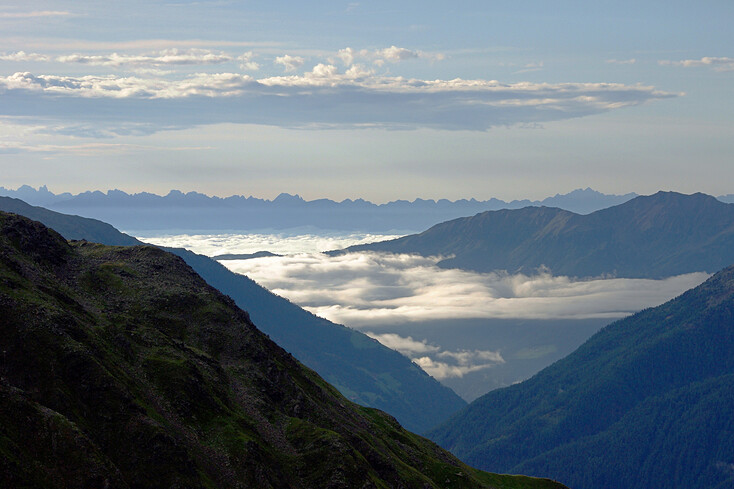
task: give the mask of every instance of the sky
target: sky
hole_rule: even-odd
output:
[[[419,198],[537,199],[587,186],[606,193],[651,193],[663,189],[719,195],[733,193],[734,169],[734,3],[729,0],[584,2],[580,1],[353,2],[221,1],[9,1],[0,6],[0,186],[46,185],[54,192],[115,189],[164,194],[173,188],[221,196],[240,195],[272,198],[285,191],[311,199],[364,198],[375,202]]]

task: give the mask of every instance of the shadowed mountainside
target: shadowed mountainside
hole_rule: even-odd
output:
[[[482,473],[466,466],[430,442],[403,429],[390,415],[349,402],[337,391],[262,334],[232,300],[209,286],[182,259],[151,246],[113,247],[85,242],[68,243],[62,236],[36,222],[13,214],[0,213],[0,334],[3,344],[0,386],[0,481],[4,487],[213,488],[256,487],[260,488],[445,487],[547,488],[562,487],[550,481]]]
[[[658,307],[649,309],[605,327],[574,352],[521,384],[493,391],[475,401],[448,422],[430,433],[431,438],[467,462],[483,469],[511,473],[545,474],[570,486],[589,489],[624,488],[628,489],[665,488],[707,489],[734,487],[734,422],[731,415],[734,410],[734,266],[717,273],[701,285]]]
[[[548,267],[554,275],[585,277],[606,275],[634,278],[659,278],[699,271],[714,272],[734,262],[734,204],[727,204],[704,194],[685,195],[673,192],[659,192],[650,196],[638,197],[619,205],[584,215],[550,207],[529,207],[517,210],[490,211],[438,224],[422,233],[384,242],[353,246],[341,251],[385,251],[395,253],[415,253],[425,256],[445,256],[438,266],[486,272],[501,270],[531,273],[541,267]]]
[[[266,290],[247,277],[233,273],[214,260],[183,249],[165,249],[178,255],[211,285],[232,298],[238,306],[248,312],[258,328],[337,388],[352,401],[389,412],[410,430],[422,433],[447,419],[467,403],[456,394],[431,377],[405,357],[360,332],[329,322]],[[100,221],[62,214],[29,205],[16,199],[0,197],[0,210],[7,210],[39,221],[57,231],[67,239],[83,239],[116,245],[143,244]]]

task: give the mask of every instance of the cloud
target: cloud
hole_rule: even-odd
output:
[[[213,256],[224,254],[249,254],[265,250],[278,254],[317,254],[324,251],[341,249],[358,244],[363,244],[397,238],[401,235],[365,233],[347,233],[341,232],[310,234],[306,230],[298,228],[291,232],[234,234],[162,235],[148,232],[135,236],[143,241],[161,246],[172,247],[183,247],[204,255]]]
[[[236,58],[240,63],[241,69],[251,71],[257,71],[260,67],[258,63],[252,60],[254,56],[253,51],[249,51]]]
[[[294,71],[301,67],[304,63],[304,58],[297,56],[285,55],[283,56],[276,57],[274,63],[279,64],[283,66],[286,72]]]
[[[450,378],[460,378],[469,373],[490,368],[496,365],[506,363],[499,351],[475,350],[461,350],[453,351],[443,350],[440,346],[428,344],[427,340],[417,341],[410,336],[404,337],[394,333],[384,333],[364,332],[369,336],[375,339],[384,345],[401,353],[409,358],[432,376],[439,380]]]
[[[202,65],[219,64],[234,61],[232,56],[222,52],[216,52],[205,49],[194,49],[180,50],[176,48],[171,48],[152,53],[134,55],[113,53],[108,55],[93,55],[75,54],[60,56],[54,59],[62,63],[75,63],[96,66],[102,66],[115,67],[130,66],[134,67],[143,66],[195,65]]]
[[[89,122],[99,125],[132,123],[183,127],[227,122],[271,125],[295,128],[343,128],[376,127],[413,129],[424,128],[463,130],[485,130],[499,126],[540,123],[586,116],[677,96],[648,86],[605,83],[503,83],[493,80],[427,80],[379,75],[355,65],[343,73],[333,65],[319,64],[305,74],[259,78],[237,73],[199,73],[178,79],[141,76],[89,75],[83,76],[43,75],[21,72],[0,78],[0,91],[4,99],[0,115],[73,119],[76,123]],[[168,62],[184,62],[180,53],[170,57]],[[281,62],[288,69],[295,65],[292,57]]]
[[[427,340],[417,341],[410,336],[405,337],[392,333],[377,334],[372,332],[366,332],[367,335],[377,340],[384,345],[401,353],[411,358],[415,357],[416,354],[421,355],[428,353],[439,353],[441,349],[437,346],[427,344]]]
[[[0,19],[21,19],[28,18],[51,17],[64,17],[74,15],[70,12],[66,11],[50,11],[40,11],[18,12],[0,12]]]
[[[226,253],[251,253],[264,250],[291,255],[244,260],[224,260],[220,262],[235,272],[245,274],[267,288],[320,316],[359,329],[388,347],[397,350],[437,379],[461,379],[470,374],[522,359],[538,359],[554,353],[557,346],[543,343],[513,351],[505,351],[507,362],[497,345],[464,345],[445,348],[439,342],[422,339],[431,334],[430,329],[422,333],[421,324],[449,320],[453,323],[475,319],[536,320],[615,319],[664,302],[705,280],[708,274],[696,273],[662,280],[616,279],[575,280],[551,275],[548,270],[540,270],[534,275],[495,273],[484,274],[440,268],[436,265],[441,258],[383,253],[353,253],[337,256],[324,255],[318,251],[343,247],[350,243],[367,242],[390,238],[378,235],[334,233],[325,237],[294,230],[293,234],[137,236],[144,241],[165,246],[183,247],[211,256]],[[397,334],[401,328],[408,328],[413,336]]]
[[[366,49],[356,50],[350,47],[347,47],[338,51],[337,56],[345,66],[350,66],[358,60],[363,60],[371,62],[378,66],[382,66],[385,62],[394,63],[398,63],[403,61],[419,59],[427,59],[431,61],[440,61],[445,59],[445,55],[440,53],[429,53],[422,51],[403,48],[392,45],[390,47],[371,51]]]
[[[606,60],[605,62],[609,64],[610,64],[631,65],[636,63],[636,59],[632,58],[632,59],[623,60],[611,59]]]
[[[600,279],[579,281],[541,271],[534,275],[496,273],[482,274],[453,269],[441,269],[435,265],[441,258],[379,253],[352,253],[334,257],[312,253],[222,263],[233,271],[247,275],[272,291],[287,298],[320,316],[353,327],[373,330],[378,327],[440,319],[496,318],[501,319],[557,319],[620,318],[647,307],[658,305],[702,282],[709,276],[704,273],[694,273],[662,280],[630,279]]]
[[[430,375],[438,380],[443,380],[447,378],[460,378],[467,374],[489,368],[494,364],[487,363],[475,365],[453,365],[446,362],[437,361],[427,356],[412,360],[419,366]]]
[[[697,60],[685,60],[677,61],[663,60],[659,61],[660,65],[678,66],[685,67],[710,67],[716,71],[723,72],[734,71],[734,58],[724,57],[704,57]]]
[[[46,55],[35,53],[27,53],[23,51],[19,51],[14,53],[6,53],[0,54],[0,61],[13,61],[17,62],[38,61],[48,61],[52,58]]]
[[[514,74],[519,74],[523,73],[539,71],[543,69],[544,65],[544,62],[540,62],[534,63],[530,63],[526,64],[523,68],[519,70],[514,72]]]
[[[180,146],[172,148],[166,148],[155,146],[115,143],[91,143],[59,145],[37,145],[39,144],[30,145],[20,142],[0,142],[0,154],[36,153],[57,154],[61,153],[82,156],[119,154],[137,152],[142,152],[191,151],[212,149],[207,147],[186,147]]]

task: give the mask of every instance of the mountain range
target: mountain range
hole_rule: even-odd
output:
[[[396,253],[415,253],[425,256],[445,256],[437,265],[446,268],[458,268],[482,272],[500,271],[531,273],[546,267],[555,275],[578,277],[606,276],[636,278],[659,278],[701,271],[712,273],[734,262],[734,204],[728,204],[701,193],[688,195],[672,192],[659,192],[653,195],[636,197],[624,203],[584,215],[557,208],[545,207],[531,207],[515,210],[488,211],[438,224],[421,233],[383,242],[352,246],[343,251],[378,251]]]
[[[306,226],[329,230],[377,232],[418,231],[442,221],[493,209],[520,208],[532,205],[556,206],[582,213],[587,213],[632,199],[636,194],[608,195],[589,189],[578,189],[566,194],[560,194],[541,200],[515,200],[508,202],[493,198],[485,201],[461,199],[456,201],[423,199],[393,201],[383,204],[376,204],[362,199],[337,201],[326,199],[306,201],[298,195],[283,193],[272,200],[241,196],[211,197],[201,193],[173,190],[164,196],[148,193],[129,194],[119,190],[89,191],[74,195],[70,193],[54,194],[44,186],[37,189],[24,185],[15,190],[0,188],[0,196],[7,196],[63,213],[79,215],[99,219],[120,229],[133,230],[221,231],[299,228]]]
[[[232,298],[239,307],[247,311],[259,328],[303,363],[316,371],[352,401],[389,412],[410,430],[421,433],[445,420],[467,404],[459,396],[427,374],[407,358],[362,333],[331,322],[312,314],[283,298],[271,293],[247,277],[233,273],[212,259],[186,250],[169,248],[167,250],[179,256],[211,285]],[[36,206],[31,206],[17,199],[0,196],[0,211],[13,212],[37,220],[54,229],[67,239],[85,240],[110,245],[141,245],[139,241],[98,220],[65,215]]]
[[[231,299],[212,288],[180,258],[152,246],[107,246],[83,241],[67,242],[62,236],[39,223],[14,214],[0,213],[0,332],[3,347],[0,375],[0,486],[19,488],[376,488],[561,488],[559,484],[546,480],[488,474],[470,468],[429,441],[406,431],[387,414],[351,403],[336,390],[261,333]]]
[[[673,488],[702,489],[734,487],[734,425],[731,414],[734,410],[734,266],[717,273],[701,285],[658,307],[648,309],[607,326],[571,354],[521,384],[493,391],[478,399],[445,424],[430,433],[430,437],[468,463],[484,469],[509,473],[545,474],[573,487],[592,489],[614,489]]]

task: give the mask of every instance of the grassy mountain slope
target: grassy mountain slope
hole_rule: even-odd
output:
[[[467,404],[458,395],[428,375],[405,357],[357,331],[329,322],[266,290],[247,277],[233,273],[214,260],[184,249],[166,249],[180,256],[211,285],[232,298],[238,306],[248,312],[257,326],[302,362],[312,368],[354,402],[388,411],[409,429],[421,433],[447,419]],[[39,221],[54,229],[68,239],[84,239],[105,244],[125,245],[141,243],[100,221],[62,214],[29,205],[17,199],[0,197],[0,210],[18,213]]]
[[[50,227],[63,230],[62,235],[69,240],[83,240],[110,245],[129,246],[143,244],[137,239],[119,231],[111,225],[98,220],[72,215],[61,214],[44,208],[30,205],[21,200],[13,198],[0,196],[0,210],[15,213],[43,223]]]
[[[658,307],[646,310],[605,327],[569,356],[547,368],[526,382],[485,395],[431,434],[432,438],[467,462],[484,469],[505,472],[544,473],[573,487],[598,488],[637,488],[654,487],[689,488],[730,487],[734,480],[731,464],[734,459],[734,423],[730,417],[734,404],[734,266],[718,273],[703,284]]]
[[[261,488],[443,487],[552,488],[561,486],[550,481],[482,473],[466,466],[430,442],[406,431],[391,416],[349,402],[336,390],[261,333],[231,300],[211,287],[178,257],[150,246],[112,247],[84,242],[68,243],[62,236],[36,222],[11,214],[0,213],[0,336],[2,343],[0,394],[0,483],[3,487],[216,488],[256,487]]]
[[[698,271],[714,272],[734,262],[734,204],[727,204],[704,194],[685,195],[672,192],[660,192],[650,196],[638,197],[622,204],[582,216],[556,208],[532,207],[516,210],[491,211],[439,224],[422,233],[384,242],[350,247],[347,251],[382,251],[446,256],[439,266],[484,272],[499,270],[531,272],[542,266],[548,266],[554,274],[584,277],[609,274],[621,277],[638,277],[657,278]]]

